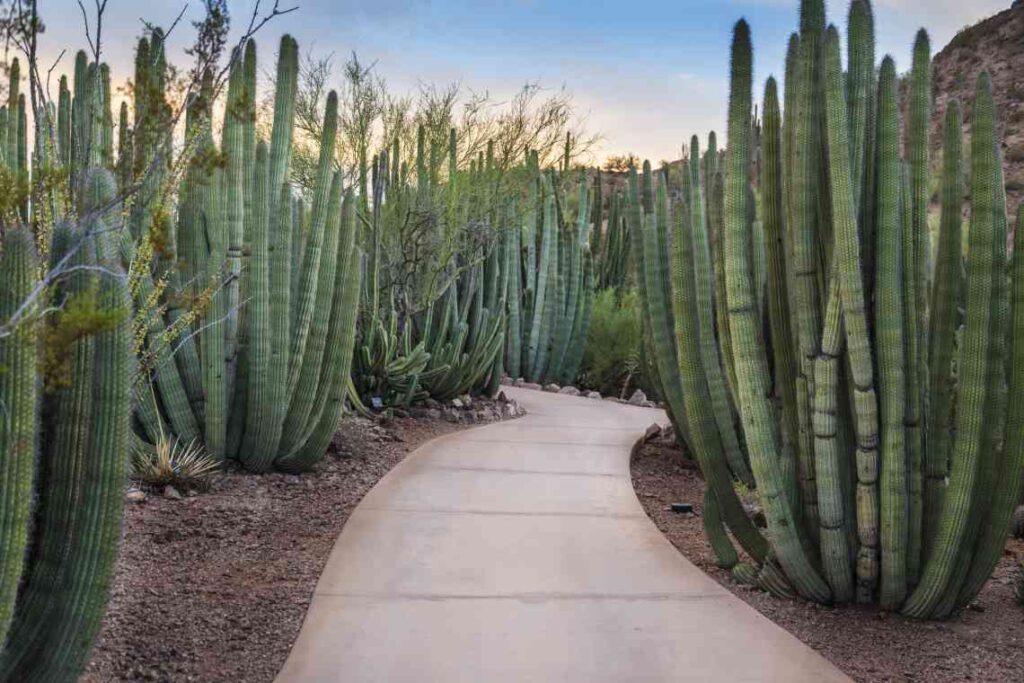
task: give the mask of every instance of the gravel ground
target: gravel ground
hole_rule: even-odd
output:
[[[285,659],[301,625],[316,582],[336,538],[354,507],[372,486],[411,451],[427,440],[469,426],[444,420],[396,418],[381,424],[353,417],[344,422],[318,471],[301,477],[278,474],[258,476],[235,473],[218,474],[207,492],[174,500],[153,492],[142,502],[127,502],[123,543],[110,605],[93,657],[79,683],[137,681],[254,683],[272,681]]]
[[[1024,682],[1024,610],[1013,598],[1013,581],[1024,556],[1024,542],[1011,540],[996,571],[973,605],[956,617],[943,622],[921,622],[867,608],[855,607],[830,608],[804,602],[780,600],[759,590],[734,583],[729,573],[717,567],[713,553],[703,536],[700,515],[705,484],[696,470],[684,463],[675,447],[654,441],[638,451],[631,466],[635,490],[650,518],[683,555],[751,606],[826,657],[860,683],[960,683],[966,681],[1003,682]],[[696,515],[673,514],[668,507],[676,502],[694,503]]]

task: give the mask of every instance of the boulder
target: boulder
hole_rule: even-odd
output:
[[[589,391],[584,395],[589,399],[600,400],[602,397],[600,393],[596,391]]]
[[[578,396],[582,393],[576,387],[572,386],[567,386],[561,388],[558,393],[565,395],[574,396]]]
[[[550,383],[543,386],[543,391],[551,393],[558,393],[561,391],[561,387],[554,383]]]

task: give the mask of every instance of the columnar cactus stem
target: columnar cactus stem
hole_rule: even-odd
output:
[[[38,425],[37,408],[37,349],[34,322],[26,321],[17,326],[9,335],[0,338],[0,365],[4,370],[0,375],[0,401],[6,408],[5,418],[0,421],[0,451],[4,454],[0,461],[0,545],[4,549],[0,559],[0,644],[4,643],[14,615],[15,600],[25,564],[32,501]],[[0,260],[0,321],[8,322],[30,294],[34,285],[38,264],[33,237],[27,229],[12,229],[4,236]]]
[[[759,345],[760,325],[755,312],[754,290],[749,267],[748,213],[749,121],[751,108],[752,62],[749,27],[742,19],[734,30],[731,71],[725,212],[725,252],[727,293],[741,414],[752,465],[778,560],[794,587],[803,595],[819,601],[828,601],[831,596],[829,588],[804,552],[799,536],[798,523],[787,501],[777,449],[779,428],[772,417],[767,362],[763,348]]]
[[[985,420],[989,355],[987,351],[991,326],[995,268],[994,219],[995,178],[998,161],[995,141],[995,120],[991,81],[989,74],[982,74],[978,83],[973,111],[971,147],[972,163],[972,204],[969,251],[967,261],[967,317],[959,366],[960,388],[957,402],[956,435],[951,454],[952,467],[935,538],[919,583],[902,609],[906,615],[921,617],[931,616],[950,587],[958,554],[968,538],[969,524]]]
[[[928,423],[929,428],[928,447],[924,453],[924,514],[923,535],[927,541],[935,537],[948,475],[948,457],[952,440],[953,401],[955,386],[952,365],[957,323],[957,309],[962,293],[961,257],[962,233],[962,114],[959,102],[954,100],[948,106],[944,122],[941,200],[942,205],[931,306],[930,328],[929,373],[931,412]],[[931,548],[925,547],[924,556],[926,561]]]

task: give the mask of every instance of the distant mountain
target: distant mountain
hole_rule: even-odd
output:
[[[984,70],[991,74],[1002,138],[1008,207],[1012,222],[1019,204],[1024,197],[1024,0],[1016,0],[1010,8],[961,31],[934,57],[933,86],[935,95],[932,132],[932,162],[936,170],[941,162],[941,126],[950,98],[958,98],[963,106],[965,134],[970,132],[970,117],[977,77]]]

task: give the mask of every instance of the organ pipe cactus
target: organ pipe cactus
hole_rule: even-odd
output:
[[[130,346],[129,305],[124,278],[110,261],[103,220],[95,219],[95,225],[62,223],[53,228],[49,274],[60,272],[67,265],[90,268],[68,270],[53,292],[51,306],[31,298],[44,266],[36,255],[35,236],[25,227],[7,227],[0,246],[0,324],[4,328],[0,338],[0,400],[7,416],[0,427],[0,544],[6,549],[0,565],[0,681],[74,681],[85,664],[104,612],[120,538],[122,488],[127,460],[130,407]],[[40,349],[46,347],[44,358],[62,358],[41,389],[38,382]],[[34,552],[25,553],[30,541]]]
[[[698,168],[696,145],[691,146],[689,189],[675,206],[664,201],[664,182],[648,192],[660,198],[652,219],[642,197],[633,208],[646,240],[639,271],[661,368],[675,363],[679,372],[659,371],[661,382],[682,382],[683,409],[668,403],[708,481],[706,529],[721,564],[765,589],[827,603],[867,602],[918,618],[943,618],[971,602],[996,566],[1024,480],[1024,461],[1019,452],[1021,365],[1019,311],[1021,268],[1016,257],[1007,279],[1006,210],[990,78],[981,74],[972,110],[970,216],[965,269],[961,263],[961,119],[959,103],[950,102],[943,134],[942,208],[933,284],[927,235],[930,62],[927,34],[916,37],[906,117],[901,116],[895,61],[887,56],[875,70],[871,6],[866,0],[854,0],[850,8],[848,72],[843,73],[838,30],[826,24],[821,0],[803,0],[800,32],[790,40],[783,119],[775,79],[768,79],[760,133],[752,124],[752,55],[748,25],[741,21],[734,32],[727,154],[722,172]],[[743,475],[722,439],[733,416],[712,393],[715,370],[721,370],[738,415],[744,449],[769,527],[764,536],[751,527],[731,484]],[[673,211],[672,276],[668,286],[656,277],[661,244],[651,226]],[[724,282],[710,277],[700,249],[705,225],[710,225],[715,256],[723,262]],[[659,309],[666,300],[674,307],[675,345],[658,344]],[[699,288],[711,280],[716,334],[710,336]],[[766,302],[759,295],[759,226],[763,235]],[[715,185],[721,177],[723,232],[716,234]],[[740,563],[725,529],[744,547],[753,564]],[[957,305],[963,296],[966,318],[962,334],[957,331]],[[709,353],[707,339],[717,339],[723,353]],[[700,219],[703,198],[707,198],[707,222]],[[759,144],[755,175],[750,156]]]
[[[137,306],[144,307],[166,278],[166,316],[151,317],[145,347],[145,372],[151,386],[137,386],[136,410],[143,440],[151,442],[167,431],[186,440],[201,438],[207,452],[219,459],[235,458],[252,471],[300,471],[314,466],[326,448],[325,434],[333,434],[345,402],[356,321],[351,310],[359,304],[348,287],[361,284],[353,200],[331,168],[337,127],[337,96],[328,96],[308,226],[297,215],[287,180],[292,149],[299,48],[290,36],[283,37],[279,55],[270,142],[258,140],[255,128],[256,50],[252,41],[232,56],[226,93],[227,107],[218,147],[212,126],[213,90],[209,73],[188,108],[186,128],[192,153],[180,186],[177,228],[166,231],[156,219],[165,212],[158,186],[169,151],[164,134],[151,130],[152,120],[137,119],[134,143],[135,168],[151,170],[142,176],[143,193],[133,212],[133,230],[148,248],[160,247],[164,256],[143,265],[134,294]],[[136,106],[159,121],[165,113],[162,34],[156,31],[138,47],[136,74],[148,87],[136,91]]]

